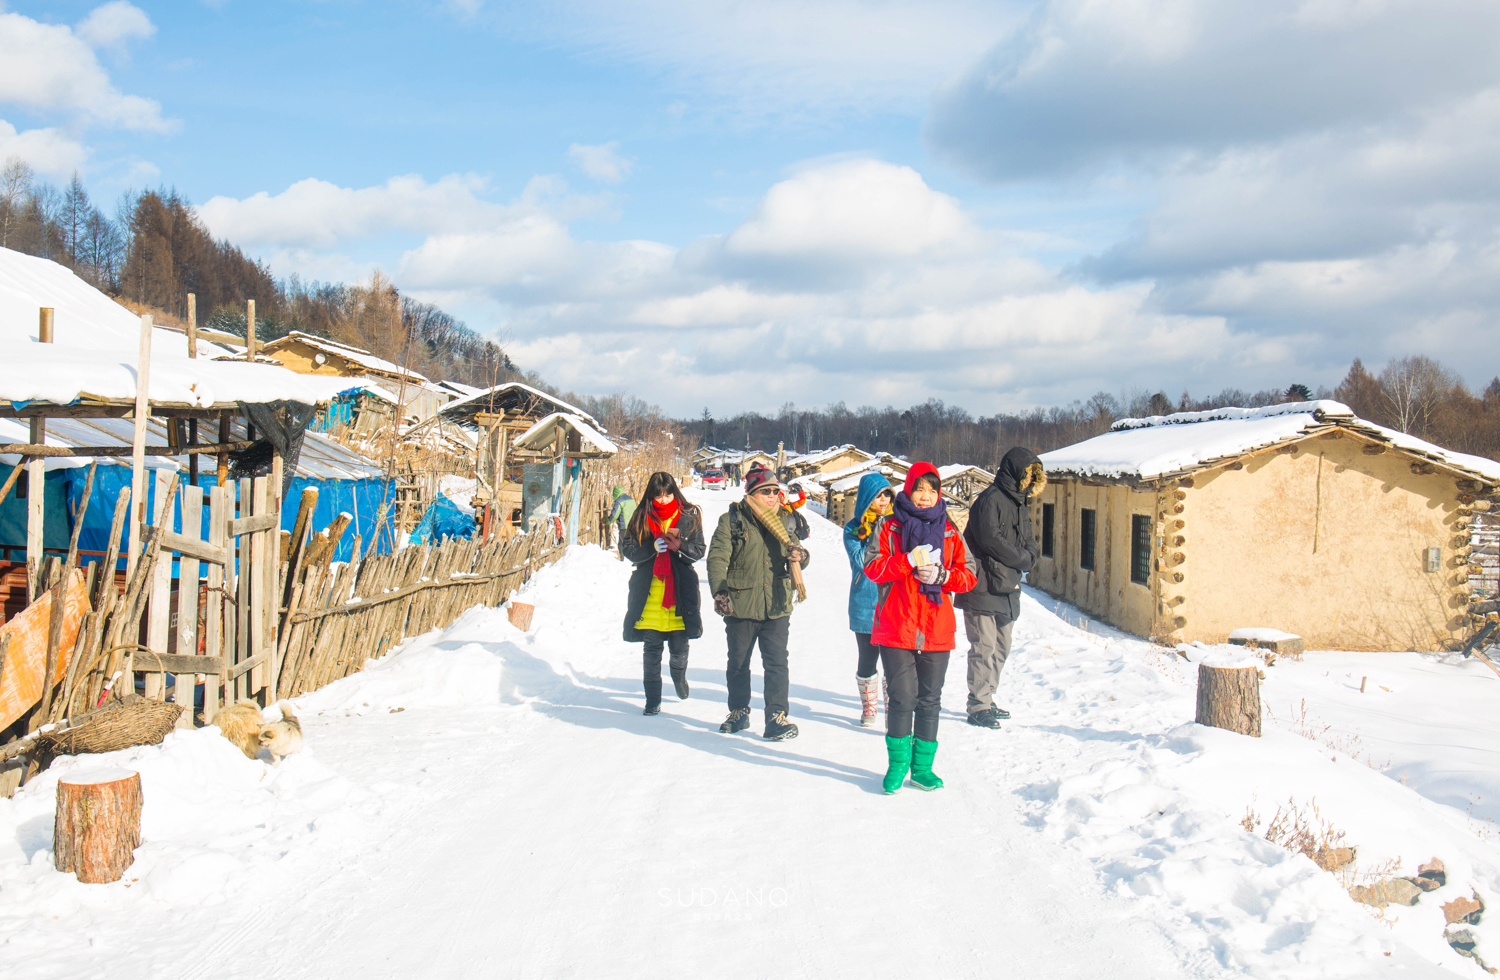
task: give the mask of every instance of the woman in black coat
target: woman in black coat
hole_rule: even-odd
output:
[[[622,637],[628,642],[643,642],[643,682],[646,700],[644,715],[660,713],[662,683],[660,670],[663,648],[670,649],[669,662],[676,693],[681,700],[690,696],[686,675],[690,640],[702,636],[700,592],[693,563],[704,558],[706,549],[701,511],[684,498],[674,478],[662,470],[651,475],[641,502],[620,540],[621,556],[635,564],[629,587]]]

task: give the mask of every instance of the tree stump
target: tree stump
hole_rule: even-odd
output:
[[[1200,663],[1198,672],[1196,718],[1197,723],[1220,728],[1255,737],[1261,736],[1261,704],[1258,675],[1255,667],[1215,667]]]
[[[508,609],[508,618],[512,625],[524,632],[530,630],[535,605],[512,601]]]
[[[55,867],[62,872],[75,872],[79,881],[85,883],[106,883],[118,880],[134,860],[134,850],[140,843],[140,822],[143,800],[139,774],[122,768],[99,768],[70,774],[60,779],[57,788],[54,839]]]

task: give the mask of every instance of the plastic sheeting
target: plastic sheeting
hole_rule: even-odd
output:
[[[438,543],[453,538],[470,539],[476,530],[473,515],[461,509],[445,495],[440,494],[428,507],[409,538],[412,544]]]

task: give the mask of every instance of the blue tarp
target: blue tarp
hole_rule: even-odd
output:
[[[476,531],[474,516],[460,509],[446,495],[440,494],[429,506],[410,536],[410,542],[415,544],[438,543],[453,538],[470,539]]]
[[[380,479],[349,480],[293,478],[283,511],[282,529],[293,530],[302,491],[310,486],[320,491],[310,526],[317,531],[326,527],[343,511],[355,518],[341,540],[334,560],[345,561],[351,557],[354,535],[361,535],[364,550],[369,554],[376,516],[381,503],[388,495],[387,481]],[[120,490],[130,486],[130,467],[108,463],[97,468],[93,490],[80,535],[80,551],[106,551],[114,509]],[[72,528],[72,515],[80,504],[87,470],[82,467],[47,472],[44,547],[51,549],[67,549]],[[0,544],[24,546],[26,537],[26,502],[11,496],[0,508]],[[374,553],[388,553],[391,549],[391,533],[385,530]],[[213,474],[200,474],[199,485],[206,489],[215,484]],[[149,478],[149,508],[155,509],[155,481]],[[208,508],[204,506],[202,534],[207,537]],[[181,529],[180,512],[174,514],[173,530]],[[122,534],[121,549],[125,547],[126,534]]]

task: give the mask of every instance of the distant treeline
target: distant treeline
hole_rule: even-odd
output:
[[[92,284],[136,309],[180,321],[187,317],[186,295],[195,293],[200,325],[244,337],[247,300],[255,299],[257,339],[270,341],[295,329],[357,346],[432,378],[483,386],[520,377],[504,350],[437,307],[402,295],[379,271],[363,284],[303,282],[295,275],[278,281],[264,264],[246,256],[238,246],[212,237],[188,202],[171,189],[124,193],[109,216],[94,204],[77,174],[62,191],[36,178],[30,166],[12,156],[0,171],[0,246],[62,263]]]
[[[789,401],[774,417],[751,412],[717,420],[706,408],[700,418],[678,422],[691,442],[731,449],[756,448],[774,452],[779,441],[790,451],[807,451],[845,444],[932,461],[937,464],[970,463],[992,469],[1009,448],[1024,445],[1038,452],[1061,448],[1106,432],[1117,419],[1216,409],[1229,406],[1252,408],[1327,397],[1347,403],[1361,418],[1432,441],[1449,449],[1500,459],[1500,377],[1490,382],[1481,395],[1472,395],[1454,373],[1428,357],[1395,358],[1372,376],[1357,358],[1345,380],[1332,392],[1323,387],[1315,391],[1302,384],[1253,392],[1228,388],[1209,398],[1195,398],[1185,391],[1175,401],[1162,392],[1139,391],[1120,396],[1104,392],[1071,404],[976,418],[962,408],[935,399],[907,408],[863,406],[851,410],[843,402],[820,409],[800,409]]]

